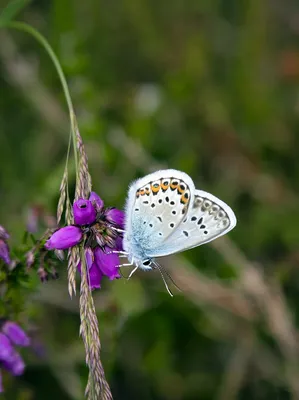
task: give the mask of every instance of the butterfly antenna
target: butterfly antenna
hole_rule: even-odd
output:
[[[163,271],[164,273],[175,287],[181,292],[182,292],[181,288],[177,285],[171,276],[165,268],[160,265],[160,267]]]
[[[166,273],[162,269],[161,265],[160,265],[154,261],[153,262],[155,266],[156,266],[160,273],[163,280],[165,286],[170,296],[173,297],[173,294],[169,288],[166,280],[163,274],[163,272]]]

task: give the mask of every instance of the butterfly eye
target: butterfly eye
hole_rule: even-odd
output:
[[[149,259],[145,260],[141,263],[145,266],[149,266],[151,264],[151,260]]]

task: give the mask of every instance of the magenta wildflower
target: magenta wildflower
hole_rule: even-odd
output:
[[[104,202],[95,192],[91,192],[89,199],[93,204],[95,208],[97,211],[101,211],[104,206]]]
[[[85,250],[85,254],[86,262],[88,268],[89,274],[89,284],[92,290],[93,289],[97,289],[101,287],[101,285],[100,285],[103,275],[98,266],[95,259],[94,251],[90,248],[86,248]],[[81,274],[81,263],[79,263],[78,268],[78,269]]]
[[[79,227],[70,225],[72,226],[68,226],[61,228],[55,232],[53,234],[50,238],[46,243],[45,246],[47,250],[54,250],[52,249],[63,250],[72,247],[76,245],[81,241],[82,237],[83,236],[82,231]]]
[[[8,266],[11,262],[9,248],[7,242],[9,236],[5,229],[0,225],[0,257]]]
[[[95,222],[96,218],[96,210],[91,201],[82,199],[79,199],[79,200],[75,202],[73,208],[74,218],[75,224],[80,225],[89,225]]]
[[[111,208],[107,210],[106,215],[107,221],[111,222],[119,226],[123,229],[124,225],[124,215],[123,211],[119,210],[115,208]]]
[[[6,321],[2,326],[0,334],[0,393],[3,392],[2,379],[2,370],[6,370],[13,375],[16,376],[23,374],[25,367],[24,361],[16,350],[15,351],[14,345],[23,346],[29,346],[30,342],[30,339],[20,326],[14,322]]]
[[[123,229],[124,219],[124,213],[120,210],[113,208],[104,208],[104,202],[95,192],[91,192],[89,199],[80,199],[74,202],[73,208],[74,220],[75,224],[56,230],[44,246],[48,250],[63,250],[78,245],[83,239],[85,244],[85,257],[88,270],[88,278],[91,289],[100,288],[101,280],[104,275],[113,280],[121,277],[119,273],[118,266],[120,264],[118,255],[111,252],[118,250],[122,250],[122,240],[119,233],[119,229]],[[79,263],[78,268],[81,274],[81,263]]]
[[[14,322],[8,321],[7,321],[3,324],[2,328],[2,331],[10,340],[13,344],[20,346],[27,346],[30,344],[30,340],[26,333],[25,333],[23,329],[21,329],[19,325]]]
[[[102,274],[107,276],[110,280],[113,280],[121,277],[119,270],[117,267],[119,263],[119,258],[117,254],[111,253],[111,249],[107,246],[102,250],[100,247],[96,248],[94,252],[95,256],[96,263],[99,269],[102,273]]]

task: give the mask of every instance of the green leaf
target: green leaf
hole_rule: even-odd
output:
[[[9,22],[27,5],[31,0],[11,0],[7,5],[0,13],[0,25],[4,25]]]

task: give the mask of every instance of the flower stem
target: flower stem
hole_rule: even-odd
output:
[[[75,114],[66,79],[60,64],[57,57],[52,48],[46,39],[35,29],[29,25],[25,23],[13,21],[2,25],[1,27],[11,28],[28,33],[36,39],[44,48],[52,60],[57,72],[62,85],[66,101],[68,106],[71,128],[72,139],[73,143],[74,155],[76,174],[76,181],[78,178],[78,173],[79,169],[78,164],[78,156],[76,140],[76,133],[74,127]]]

